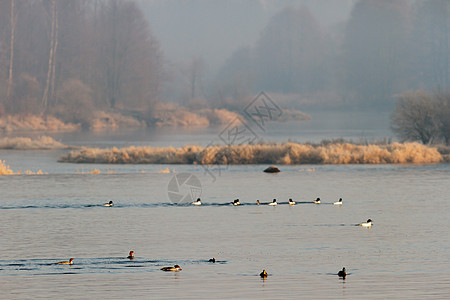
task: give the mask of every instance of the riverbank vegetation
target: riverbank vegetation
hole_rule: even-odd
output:
[[[326,142],[318,144],[303,144],[288,142],[283,144],[273,143],[268,143],[249,145],[237,145],[227,146],[217,145],[206,147],[190,145],[179,148],[169,147],[135,147],[99,149],[101,148],[83,148],[69,153],[60,157],[59,162],[82,163],[133,164],[200,164],[204,165],[223,164],[271,164],[286,165],[309,164],[374,164],[407,163],[437,163],[450,161],[448,154],[441,154],[437,148],[416,143],[405,143],[375,144],[365,145],[346,142]]]
[[[74,148],[73,147],[65,145],[55,140],[51,137],[47,136],[41,136],[33,139],[26,137],[8,137],[0,138],[0,149],[11,150],[47,150],[66,149]]]

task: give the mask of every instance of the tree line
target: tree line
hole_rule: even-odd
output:
[[[312,106],[320,104],[319,99],[325,98],[326,106],[338,101],[339,106],[389,110],[393,107],[395,95],[410,90],[439,88],[445,90],[450,88],[450,2],[446,0],[427,0],[421,1],[395,0],[359,0],[355,4],[347,22],[326,28],[311,13],[307,7],[287,7],[274,16],[263,30],[259,39],[254,45],[237,50],[228,60],[217,76],[217,81],[213,95],[218,102],[237,101],[245,95],[254,93],[260,89],[282,94],[296,94],[299,98],[313,98]]]
[[[333,107],[389,110],[394,107],[395,97],[407,91],[439,89],[446,92],[450,86],[450,2],[446,0],[409,1],[405,0],[360,0],[356,2],[348,21],[329,27],[323,26],[306,6],[285,8],[273,16],[254,45],[240,48],[234,52],[212,80],[204,81],[206,64],[201,57],[194,58],[179,75],[163,63],[163,52],[136,0],[2,0],[0,6],[0,116],[7,114],[51,114],[69,122],[80,123],[87,126],[95,111],[102,110],[123,111],[138,111],[149,116],[159,102],[164,101],[163,88],[182,89],[182,103],[241,109],[243,100],[262,90],[279,95],[291,95],[292,103],[296,108]],[[183,86],[170,82],[170,78],[187,78]]]
[[[26,1],[6,0],[0,2],[0,83],[0,114],[53,114],[67,121],[82,123],[87,121],[95,110],[120,109],[127,108],[148,111],[157,99],[163,76],[162,52],[157,40],[150,30],[148,22],[137,4],[132,1],[108,0],[30,0]]]

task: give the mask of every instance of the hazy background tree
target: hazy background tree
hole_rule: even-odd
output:
[[[9,28],[10,24],[9,14],[10,10],[10,4],[6,1],[0,1],[0,62],[0,79],[0,117],[6,112],[4,107],[6,95],[7,81],[7,73],[2,70],[8,70],[8,51],[7,49],[8,45],[7,41],[8,41],[7,37],[8,31],[5,29]]]
[[[15,1],[14,6],[15,13],[14,22],[14,47],[10,48],[11,34],[9,29],[7,35],[4,35],[0,44],[5,45],[7,40],[8,49],[6,53],[8,60],[8,67],[1,69],[8,72],[8,81],[11,77],[10,97],[5,97],[7,94],[7,87],[2,92],[2,103],[5,108],[5,112],[9,114],[20,113],[32,113],[40,112],[42,109],[35,109],[34,103],[30,103],[30,109],[24,109],[27,99],[35,99],[36,93],[42,92],[42,87],[45,83],[44,69],[46,61],[48,62],[48,56],[46,32],[46,13],[44,9],[42,1],[32,0],[28,1]],[[1,1],[8,4],[8,11],[10,11],[10,1]],[[41,101],[42,95],[41,93],[37,96]],[[6,20],[11,23],[9,15]],[[12,24],[8,24],[6,28],[10,28]]]
[[[216,94],[222,103],[227,99],[241,100],[250,93],[254,94],[258,91],[263,90],[275,93],[294,94],[309,94],[329,89],[330,85],[332,72],[326,69],[330,67],[330,44],[328,35],[311,13],[306,6],[300,8],[290,7],[285,8],[274,16],[263,30],[260,37],[252,48],[243,48],[236,51],[219,72],[216,82],[217,86],[215,90]]]
[[[190,58],[186,63],[170,63],[165,66],[165,71],[164,96],[166,100],[186,106],[191,106],[195,103],[197,104],[201,103],[204,107],[206,102],[205,93],[205,75],[207,68],[205,60],[200,56]]]
[[[236,51],[226,62],[217,75],[213,84],[212,98],[214,102],[213,105],[219,107],[226,107],[232,110],[236,110],[241,109],[242,105],[239,101],[254,93],[256,76],[254,69],[255,64],[252,49],[247,46]]]
[[[136,3],[128,1],[111,0],[102,2],[100,18],[101,22],[100,37],[101,41],[100,48],[101,57],[100,65],[105,75],[104,81],[101,85],[105,91],[104,95],[106,102],[110,108],[123,107],[128,105],[142,108],[156,99],[160,84],[162,54],[158,43],[150,31],[147,21]]]
[[[408,73],[406,69],[409,52],[407,48],[411,25],[411,8],[409,2],[405,0],[361,0],[355,4],[346,28],[343,46],[344,79],[342,87],[348,101],[359,106],[383,108],[391,109],[393,101],[392,96],[397,93],[407,90],[407,83]]]
[[[305,93],[317,91],[326,87],[329,82],[325,71],[327,58],[327,38],[318,22],[306,7],[303,6],[299,8],[287,7],[273,17],[263,31],[260,38],[257,42],[254,50],[256,59],[255,71],[257,75],[256,80],[256,88],[269,90],[274,92],[293,93]]]
[[[442,89],[450,89],[450,67],[449,63],[450,55],[450,2],[447,0],[428,0],[426,1],[417,1],[416,8],[413,35],[411,42],[411,47],[413,55],[411,62],[415,76],[412,83],[415,87],[419,87],[428,89],[438,87]]]
[[[190,62],[187,69],[187,75],[189,79],[190,87],[190,99],[194,99],[203,96],[204,92],[203,82],[203,78],[205,71],[206,66],[205,62],[202,58],[198,57],[194,57]]]
[[[10,50],[9,71],[8,79],[7,94],[7,98],[11,97],[10,96],[11,91],[13,83],[13,76],[14,50],[14,46],[16,21],[17,15],[15,9],[15,2],[16,1],[12,0],[10,2],[10,29],[11,27],[10,34]]]

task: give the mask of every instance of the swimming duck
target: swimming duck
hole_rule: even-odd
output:
[[[191,203],[194,205],[201,205],[202,203],[201,204],[201,199],[200,198],[196,198],[198,199],[194,202]]]
[[[343,269],[338,272],[338,276],[343,278],[344,280],[346,276],[347,275],[345,267],[343,267]]]
[[[259,200],[257,200],[257,205],[260,205],[261,204]]]
[[[289,205],[291,205],[291,206],[296,204],[296,202],[294,202],[290,197],[289,201]]]
[[[368,219],[367,221],[363,223],[357,224],[357,226],[367,227],[371,227],[373,222],[371,219]]]
[[[321,202],[320,198],[316,198],[318,199],[314,200],[315,205],[316,204],[320,204]]]
[[[216,259],[215,258],[211,258],[210,260],[209,258],[209,262],[215,263],[216,261]]]
[[[342,199],[343,198],[339,198],[339,200],[338,201],[333,203],[335,205],[342,205],[343,204]]]
[[[262,278],[266,278],[268,276],[268,272],[267,274],[266,270],[263,270],[260,274],[260,275]]]
[[[109,201],[109,202],[104,204],[103,206],[107,207],[111,207],[115,205],[114,204],[113,201]]]
[[[134,251],[130,251],[129,254],[129,256],[127,258],[131,260],[134,259]]]
[[[57,263],[57,264],[66,265],[73,265],[73,260],[75,259],[71,258],[70,257],[69,261],[62,261]]]
[[[177,272],[182,270],[180,266],[179,265],[175,265],[172,267],[165,267],[161,268],[161,270],[166,271],[168,271]]]
[[[268,205],[275,206],[277,205],[277,203],[276,199],[273,199],[273,202],[268,204]]]
[[[236,199],[231,203],[235,206],[240,205],[239,199]]]

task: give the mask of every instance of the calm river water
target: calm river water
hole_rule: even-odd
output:
[[[47,175],[0,176],[0,299],[103,299],[162,298],[203,299],[259,298],[270,299],[358,299],[429,298],[442,299],[450,297],[450,224],[448,218],[450,207],[450,165],[371,165],[283,166],[280,174],[268,174],[261,172],[266,166],[229,166],[220,170],[191,165],[80,165],[56,163],[57,158],[65,151],[1,151],[0,156],[15,170],[43,170]],[[174,194],[202,196],[203,206],[175,203]],[[176,273],[160,271],[161,267],[179,264],[183,270]],[[353,226],[369,218],[375,222],[372,228]],[[256,198],[266,204],[274,198],[278,200],[279,206],[256,205]],[[349,274],[345,280],[339,279],[336,273],[345,266]],[[74,266],[58,265],[54,263],[74,257]],[[198,178],[195,184],[183,183],[180,178]],[[135,259],[131,261],[125,258],[130,250],[135,251]],[[264,268],[270,275],[264,280],[258,276]],[[241,206],[228,205],[235,198],[240,198]],[[344,203],[341,207],[331,204],[341,197]],[[295,206],[286,205],[289,197],[298,202]],[[103,203],[113,200],[115,207],[103,207]],[[101,174],[87,174],[94,168],[100,169]],[[310,203],[317,197],[322,198],[322,204]],[[108,140],[108,144],[129,142]],[[167,168],[173,173],[157,173]],[[216,263],[207,262],[212,257],[216,258]],[[175,175],[179,185],[173,184]]]

